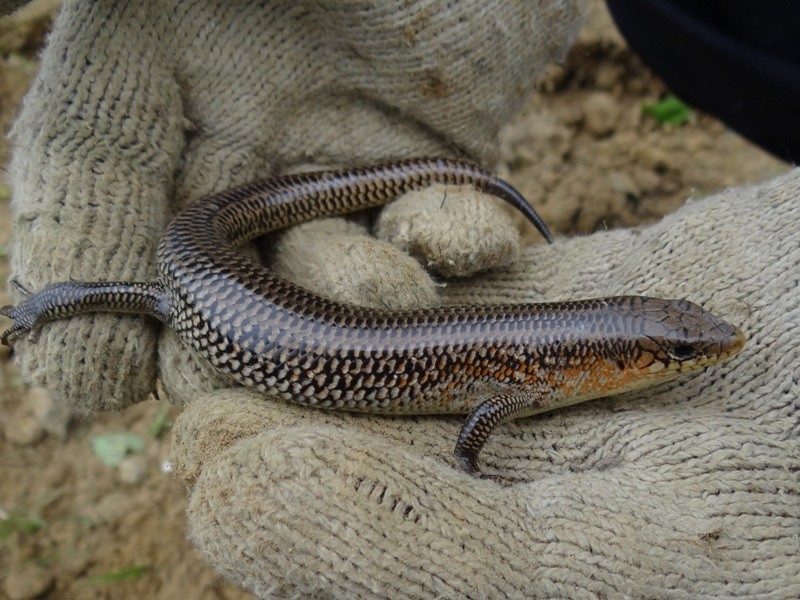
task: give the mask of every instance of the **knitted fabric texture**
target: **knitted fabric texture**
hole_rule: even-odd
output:
[[[531,4],[477,0],[455,3],[441,0],[364,2],[317,1],[250,3],[219,1],[74,1],[64,3],[42,57],[40,72],[27,97],[14,129],[15,151],[12,167],[13,211],[16,236],[10,255],[15,276],[32,290],[58,280],[147,280],[156,277],[155,253],[159,237],[172,216],[192,200],[233,185],[314,164],[336,166],[423,155],[462,154],[485,163],[492,160],[496,132],[533,88],[536,78],[551,61],[560,59],[576,34],[583,0],[548,0]],[[173,334],[158,341],[158,325],[144,318],[102,314],[49,324],[36,346],[21,340],[16,354],[22,374],[65,402],[85,411],[125,407],[152,392],[158,372],[179,383],[169,389],[177,399],[188,401],[196,389],[183,374],[170,374],[173,354],[186,353]],[[490,265],[502,252],[484,245],[469,265],[456,245],[428,262],[456,264],[465,274]],[[403,284],[417,289],[410,297],[430,296],[433,281],[419,268],[401,283],[404,270],[376,292],[386,297]],[[372,273],[392,273],[395,260],[390,253],[377,251]],[[501,211],[488,204],[504,232],[497,240],[516,235]],[[346,264],[347,256],[328,256],[327,263]]]
[[[584,404],[500,426],[480,457],[484,472],[513,482],[509,487],[465,475],[455,468],[451,450],[464,417],[384,418],[312,410],[262,398],[244,389],[221,390],[197,399],[181,414],[175,429],[174,463],[192,487],[188,516],[191,540],[222,573],[263,597],[690,598],[794,599],[800,596],[797,561],[800,532],[800,428],[797,417],[800,394],[800,308],[797,275],[800,270],[800,169],[758,187],[735,189],[690,204],[650,228],[602,233],[529,249],[515,266],[473,280],[450,284],[442,290],[447,302],[516,302],[636,293],[690,298],[743,327],[749,341],[741,355],[707,370],[648,390]]]

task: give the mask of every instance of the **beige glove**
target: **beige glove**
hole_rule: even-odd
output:
[[[227,1],[122,3],[105,0],[65,2],[42,58],[41,68],[14,129],[16,146],[12,169],[16,238],[11,253],[13,274],[32,291],[57,280],[150,280],[156,276],[155,253],[159,237],[172,216],[192,200],[235,184],[313,165],[351,165],[391,158],[460,153],[482,162],[492,161],[494,135],[532,88],[535,76],[563,54],[576,33],[583,0],[548,0],[531,5],[509,4],[500,0],[447,3],[305,1],[244,7]],[[175,399],[185,402],[208,385],[172,368],[173,355],[187,352],[173,334],[164,335],[158,350],[158,324],[146,318],[102,314],[49,324],[36,346],[21,340],[16,351],[22,374],[60,399],[86,411],[125,407],[144,398],[153,389],[159,370]],[[411,231],[405,246],[421,251],[421,261],[463,275],[513,259],[518,233],[496,204],[472,198],[494,225],[494,243],[474,246],[470,231],[447,247],[431,247]],[[371,297],[395,300],[398,307],[437,302],[436,287],[426,272],[399,251],[360,235],[355,242],[371,259],[366,267],[352,267],[375,286]],[[330,240],[342,255],[326,257],[325,263],[346,263],[351,237],[342,231]],[[448,210],[440,225],[445,228],[462,217]],[[403,276],[390,282],[383,274],[394,272]],[[402,296],[394,293],[400,283],[409,290]],[[400,235],[411,226],[399,223]]]
[[[688,204],[678,213],[647,229],[608,232],[529,249],[514,267],[443,288],[446,302],[516,302],[636,293],[690,298],[743,327],[750,341],[740,355],[703,373],[644,391],[582,405],[501,426],[482,453],[483,471],[514,482],[510,487],[465,475],[455,468],[451,451],[463,419],[458,417],[381,418],[320,411],[268,401],[245,389],[230,389],[199,397],[181,414],[174,433],[173,462],[191,487],[188,521],[191,540],[223,574],[263,597],[714,598],[799,598],[797,560],[800,535],[800,428],[797,414],[800,395],[800,224],[800,173],[800,168],[760,187],[734,190]],[[325,254],[317,243],[303,255]]]

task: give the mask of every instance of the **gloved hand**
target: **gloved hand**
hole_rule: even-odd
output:
[[[463,474],[451,454],[463,417],[376,417],[319,411],[267,400],[245,389],[222,390],[196,398],[180,415],[174,431],[173,462],[191,489],[188,516],[190,538],[220,572],[262,597],[275,597],[704,598],[796,598],[800,593],[796,559],[800,522],[800,429],[798,418],[800,388],[800,297],[797,292],[800,257],[800,168],[763,186],[731,190],[694,202],[649,228],[606,232],[528,249],[513,267],[443,288],[445,302],[513,302],[600,296],[626,293],[689,298],[742,327],[749,339],[741,354],[704,372],[653,388],[502,425],[491,437],[481,456],[482,472],[508,480],[509,486]]]
[[[461,153],[481,162],[492,160],[495,134],[528,93],[546,65],[561,56],[576,33],[582,0],[554,0],[523,7],[502,2],[434,3],[411,6],[404,2],[275,2],[247,8],[223,1],[122,3],[104,0],[90,3],[66,2],[55,24],[36,79],[14,128],[15,147],[12,175],[15,241],[10,253],[14,275],[32,291],[58,280],[149,280],[156,276],[155,253],[160,234],[175,213],[200,196],[255,179],[314,166],[356,165],[392,158]],[[101,314],[50,324],[36,346],[21,340],[16,351],[22,374],[60,399],[86,411],[123,407],[147,397],[160,371],[175,399],[187,401],[200,389],[186,373],[171,374],[171,354],[186,352],[173,334],[158,337],[159,325],[146,318]],[[461,276],[513,259],[519,235],[501,208],[474,194],[468,202],[492,228],[493,236],[482,242],[466,226],[447,248],[421,238],[412,222],[400,222],[388,233],[419,252],[420,261]],[[371,297],[401,307],[437,302],[436,287],[428,274],[403,253],[362,235],[353,237],[343,230],[328,240],[340,255],[327,255],[322,264],[347,264],[351,242],[369,257],[369,264],[349,267],[374,288]],[[446,209],[437,216],[438,226],[445,231],[463,216]]]
[[[507,489],[454,471],[450,457],[460,418],[380,418],[313,411],[270,401],[226,386],[167,332],[156,342],[157,327],[143,318],[99,315],[50,324],[35,348],[21,340],[17,349],[24,372],[69,401],[90,410],[130,404],[152,389],[157,367],[171,395],[188,405],[175,431],[175,465],[192,487],[188,528],[197,545],[220,571],[261,595],[412,596],[613,594],[615,590],[654,597],[673,590],[729,592],[725,582],[745,579],[744,591],[757,592],[763,580],[782,590],[790,586],[793,481],[787,397],[792,398],[790,336],[781,349],[783,376],[764,379],[755,339],[741,357],[697,378],[633,397],[590,405],[510,425],[494,436],[483,455],[484,470],[521,482]],[[14,209],[18,240],[12,251],[14,274],[32,289],[62,279],[151,279],[157,239],[172,214],[201,195],[237,183],[314,164],[330,166],[457,150],[480,161],[491,160],[494,133],[531,88],[532,76],[559,53],[576,29],[577,1],[527,5],[491,4],[276,3],[256,13],[225,3],[106,3],[67,3],[54,29],[39,76],[16,127]],[[768,293],[779,264],[794,269],[798,264],[771,251],[794,221],[789,206],[773,200],[769,248],[753,231],[755,217],[740,224],[719,200],[709,215],[696,208],[637,237],[628,231],[577,240],[525,255],[521,264],[483,280],[449,285],[442,290],[447,301],[551,299],[625,292],[690,296],[752,331],[762,323],[746,301],[767,297],[773,332],[785,332],[798,311],[787,294]],[[305,225],[283,238],[275,265],[284,275],[340,299],[383,302],[412,281],[421,282],[403,304],[435,303],[431,281],[400,253],[359,233],[355,225],[325,222]],[[440,248],[469,249],[474,226],[463,211],[482,210],[481,223],[490,223],[502,213],[472,192],[403,199],[383,215],[385,236],[437,251],[422,258],[467,273],[509,253],[508,236],[489,226],[498,237],[476,262]],[[718,570],[707,569],[711,542],[735,549]],[[759,239],[755,271],[740,264]],[[427,239],[416,232],[422,224],[446,226]],[[729,231],[749,227],[735,243]],[[428,220],[412,213],[420,201]],[[722,256],[707,252],[709,240]],[[676,398],[686,410],[676,415]]]

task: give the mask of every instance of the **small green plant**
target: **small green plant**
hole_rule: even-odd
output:
[[[96,584],[113,584],[140,578],[149,571],[152,567],[144,565],[128,567],[90,577],[89,582]]]
[[[128,454],[137,454],[143,452],[145,447],[144,441],[136,435],[129,433],[109,433],[94,437],[91,442],[94,453],[107,465],[113,467],[119,465]]]
[[[41,530],[47,526],[47,522],[41,517],[37,515],[30,515],[22,511],[14,511],[8,513],[0,509],[0,540],[5,540],[15,533],[29,534]]]
[[[677,97],[673,95],[668,95],[657,103],[649,104],[643,104],[642,108],[643,112],[651,116],[662,125],[666,124],[674,126],[678,126],[687,122],[691,116],[691,109]]]

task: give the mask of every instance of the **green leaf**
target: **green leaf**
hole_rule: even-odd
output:
[[[139,578],[149,571],[153,567],[149,566],[133,566],[109,572],[94,576],[89,578],[89,582],[97,584],[117,583]]]
[[[669,95],[659,102],[652,104],[643,104],[642,111],[651,116],[662,125],[667,124],[675,126],[681,125],[688,121],[691,115],[691,111],[687,105],[674,95]]]
[[[143,440],[134,434],[126,433],[110,433],[94,437],[91,442],[93,450],[98,457],[106,464],[113,467],[119,465],[126,456],[130,453],[141,453],[145,447]]]
[[[172,423],[168,417],[171,406],[166,403],[160,407],[149,426],[149,434],[155,439],[157,439],[171,427]]]
[[[5,540],[13,534],[18,533],[30,534],[40,530],[46,527],[47,523],[43,518],[36,515],[28,515],[21,512],[17,513],[5,514],[0,518],[0,540]]]

